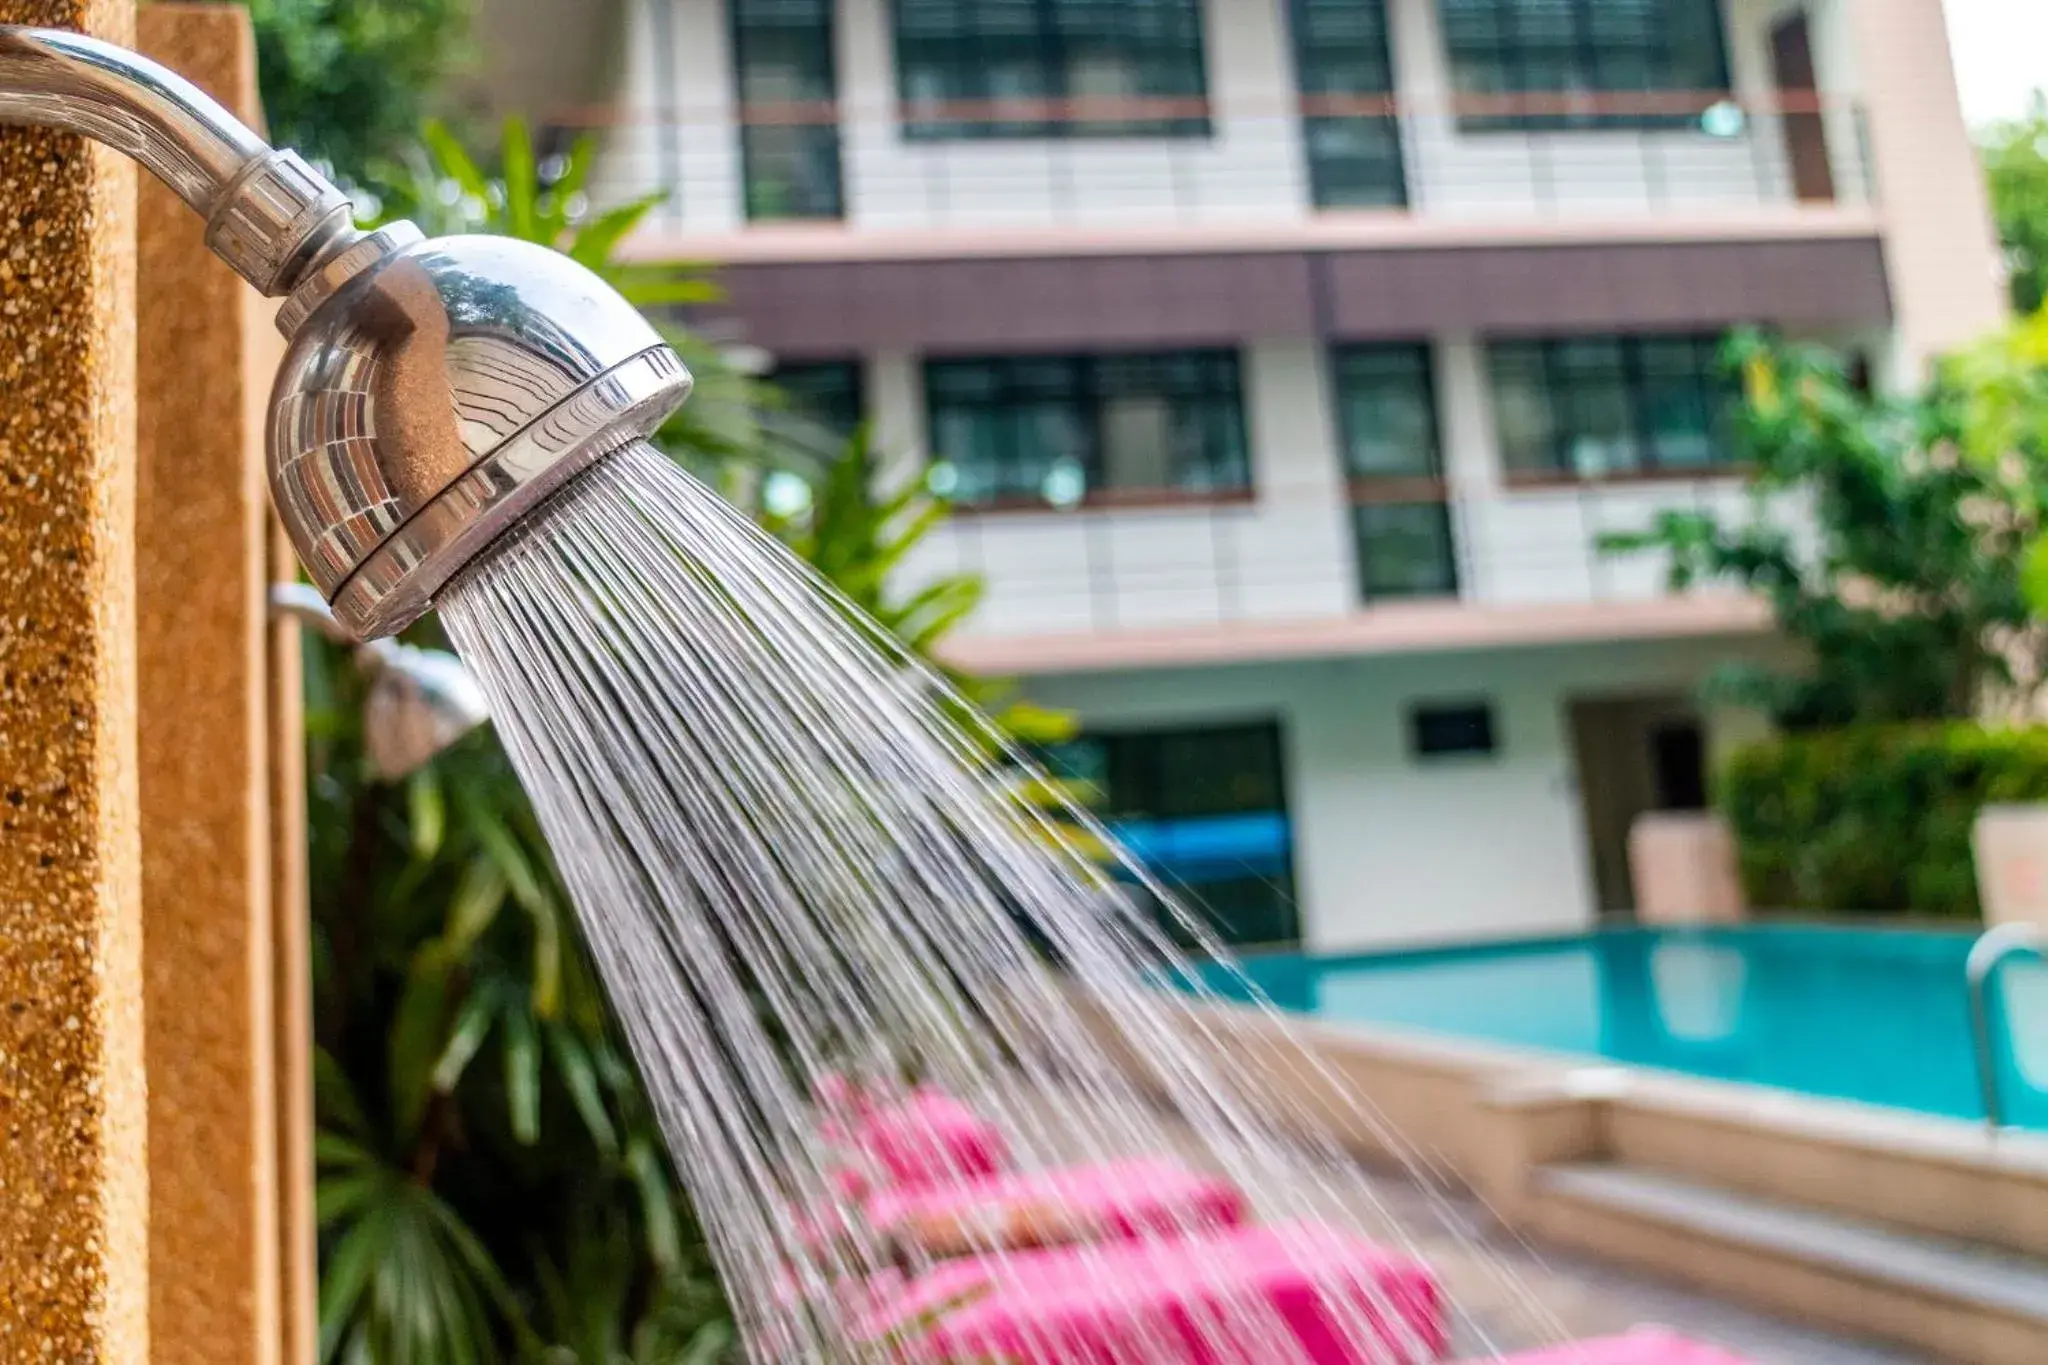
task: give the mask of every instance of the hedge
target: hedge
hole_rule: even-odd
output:
[[[1993,729],[1966,723],[1864,726],[1775,738],[1746,747],[1734,754],[1719,776],[1715,797],[1735,836],[1748,903],[1762,909],[1906,913],[1926,916],[1975,917],[1980,914],[1971,851],[1971,825],[1984,805],[2048,800],[2048,727]]]

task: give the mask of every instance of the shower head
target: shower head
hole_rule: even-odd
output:
[[[637,312],[594,274],[560,253],[513,239],[473,236],[425,240],[408,224],[373,234],[358,247],[367,262],[342,261],[295,289],[279,317],[292,338],[270,401],[268,447],[272,497],[302,560],[344,627],[360,639],[395,634],[427,610],[435,593],[469,560],[577,471],[651,433],[686,398],[691,380],[681,361]]]
[[[284,299],[277,323],[290,342],[269,405],[268,470],[273,501],[301,559],[343,630],[358,641],[392,635],[420,617],[452,575],[576,472],[652,433],[688,397],[691,376],[654,328],[596,274],[545,247],[505,238],[466,235],[428,240],[408,222],[364,234],[353,226],[346,197],[292,152],[272,149],[211,99],[168,70],[130,51],[72,33],[0,25],[0,122],[46,125],[92,137],[136,157],[208,220],[208,244],[263,293]]]
[[[488,703],[475,679],[457,657],[447,651],[418,648],[385,638],[358,643],[342,628],[319,593],[307,584],[273,584],[270,601],[273,611],[295,617],[339,643],[356,643],[355,660],[370,682],[363,715],[364,752],[374,774],[386,780],[400,780],[489,719]]]

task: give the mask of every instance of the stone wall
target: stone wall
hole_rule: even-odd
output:
[[[119,156],[76,139],[32,130],[0,129],[0,1360],[137,1362],[147,1358],[147,1180],[134,633],[135,170]],[[133,10],[127,0],[0,0],[0,22],[78,27],[119,42],[132,38]]]

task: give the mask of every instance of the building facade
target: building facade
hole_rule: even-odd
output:
[[[920,478],[958,509],[904,574],[980,573],[988,602],[954,647],[962,665],[1023,677],[1035,699],[1074,711],[1085,737],[1051,758],[1095,786],[1128,843],[1241,943],[1300,943],[1314,950],[1572,930],[1631,907],[1624,839],[1638,813],[1701,803],[1714,752],[1750,722],[1698,709],[1697,682],[1730,654],[1777,650],[1759,604],[1722,591],[1670,595],[1655,557],[1603,555],[1596,543],[1671,508],[1746,508],[1716,350],[1730,327],[1755,325],[1838,344],[1890,384],[2000,319],[1996,255],[1947,57],[1939,0],[631,0],[618,98],[605,115],[600,198],[667,193],[633,253],[717,264],[729,296],[708,323],[770,354],[777,372],[827,421],[869,421],[896,479]]]

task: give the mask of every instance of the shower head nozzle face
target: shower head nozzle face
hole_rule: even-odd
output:
[[[344,627],[359,640],[394,634],[427,610],[435,593],[469,560],[579,470],[653,431],[688,395],[691,379],[678,357],[631,305],[586,268],[547,248],[502,237],[454,237],[423,241],[408,233],[391,240],[392,249],[328,292],[299,325],[278,378],[270,409],[269,466],[274,501],[304,563]]]

